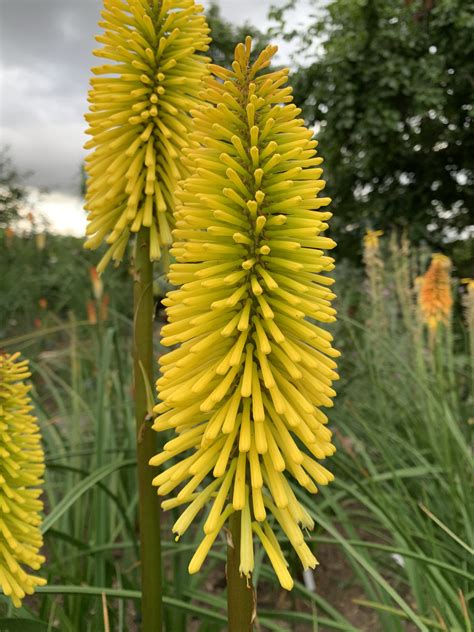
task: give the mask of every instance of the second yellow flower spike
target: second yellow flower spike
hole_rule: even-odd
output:
[[[41,444],[41,439],[37,419],[31,415],[31,403],[28,395],[29,387],[22,382],[30,376],[27,361],[19,360],[19,353],[11,355],[0,354],[0,587],[5,595],[9,596],[14,606],[19,608],[25,595],[34,593],[36,587],[46,584],[46,579],[28,573],[24,566],[37,571],[44,562],[44,557],[38,553],[43,543],[40,528],[43,503],[39,498],[42,492],[41,488],[44,469],[44,456]]]
[[[87,185],[86,208],[89,212],[86,247],[94,249],[105,241],[110,247],[97,268],[101,273],[111,258],[118,264],[123,257],[130,235],[139,231],[142,226],[150,229],[150,260],[160,259],[162,246],[170,246],[176,183],[186,174],[179,160],[183,147],[188,145],[189,109],[195,104],[203,75],[207,72],[208,59],[199,54],[207,49],[210,41],[208,28],[200,6],[189,0],[105,0],[101,25],[105,32],[96,38],[103,46],[93,53],[108,60],[107,64],[94,68],[89,96],[90,110],[86,116],[89,126],[87,133],[92,136],[85,148],[92,150],[87,159]]]

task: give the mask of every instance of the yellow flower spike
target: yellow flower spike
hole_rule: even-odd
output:
[[[44,457],[37,419],[31,413],[31,401],[28,395],[30,387],[22,382],[30,376],[28,361],[19,359],[20,353],[9,355],[0,354],[0,555],[0,588],[5,595],[9,596],[14,606],[19,608],[25,595],[33,594],[36,587],[46,585],[46,579],[30,574],[24,570],[25,566],[37,571],[46,560],[39,552],[43,543],[40,527],[43,504],[39,498],[41,494],[42,476],[44,472]]]
[[[435,332],[439,324],[447,325],[450,317],[453,303],[451,291],[451,280],[450,275],[451,261],[447,256],[437,253],[432,256],[432,260],[429,268],[422,278],[419,295],[420,308],[423,321],[428,327],[431,333]]]
[[[232,70],[211,66],[214,76],[204,79],[203,105],[193,112],[192,146],[185,151],[190,174],[180,184],[172,253],[176,259],[170,270],[170,280],[179,287],[165,298],[169,323],[163,327],[164,346],[180,345],[160,358],[156,430],[179,429],[183,423],[186,429],[149,463],[160,466],[173,456],[186,465],[178,471],[192,481],[189,498],[193,508],[182,521],[186,526],[194,513],[200,493],[206,496],[207,517],[204,523],[204,537],[190,565],[190,572],[197,572],[230,511],[240,511],[241,538],[240,571],[250,580],[253,569],[253,533],[259,537],[284,588],[291,589],[293,583],[270,524],[280,525],[305,567],[314,567],[316,560],[304,541],[302,528],[313,528],[313,521],[298,501],[289,484],[291,477],[312,493],[332,480],[332,475],[316,461],[333,453],[327,419],[319,408],[332,405],[337,352],[323,323],[334,321],[332,279],[325,274],[333,269],[333,259],[325,255],[336,243],[323,235],[331,214],[323,209],[331,200],[317,196],[324,186],[316,146],[292,102],[285,70],[265,72],[276,49],[268,46],[252,65],[250,58],[251,41],[237,45]],[[199,473],[204,479],[213,465],[212,476],[220,480],[214,499],[194,484]],[[157,476],[158,494],[166,492],[176,469],[174,465]],[[190,463],[188,453],[200,455]],[[173,499],[164,505],[176,506]]]
[[[463,298],[463,304],[465,309],[466,319],[471,335],[474,335],[474,279],[468,278],[462,278],[460,283],[466,286],[466,290],[465,294]]]
[[[461,283],[466,286],[466,290],[462,298],[462,301],[465,312],[466,324],[467,322],[469,336],[472,374],[474,378],[474,279],[470,278],[462,278]]]
[[[384,330],[387,325],[387,316],[385,312],[385,302],[383,294],[385,285],[384,272],[384,263],[380,249],[379,238],[383,235],[383,231],[379,230],[367,230],[363,240],[363,258],[367,276],[371,303],[373,314],[371,320],[371,325],[374,332]]]
[[[92,138],[84,145],[91,152],[86,159],[87,184],[86,205],[88,221],[86,248],[96,249],[104,240],[110,247],[97,267],[101,273],[112,258],[118,265],[124,254],[130,235],[139,231],[142,226],[150,229],[150,260],[161,258],[162,248],[171,245],[171,229],[173,225],[174,193],[178,181],[186,175],[185,165],[178,159],[189,142],[190,109],[197,103],[202,78],[207,72],[208,59],[201,54],[209,48],[209,30],[200,6],[192,0],[104,0],[101,25],[105,31],[95,39],[103,46],[93,52],[96,56],[107,60],[106,64],[94,68],[89,95],[89,112],[85,117],[89,125],[87,132]]]
[[[379,248],[379,237],[383,235],[383,231],[379,230],[372,230],[368,229],[363,239],[364,247],[367,251],[378,252]]]

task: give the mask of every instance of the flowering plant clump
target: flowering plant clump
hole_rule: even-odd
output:
[[[28,394],[30,387],[22,382],[30,376],[27,360],[19,360],[19,353],[11,355],[0,354],[0,538],[0,587],[5,594],[10,597],[14,606],[19,608],[25,594],[33,594],[35,587],[47,584],[45,579],[30,574],[22,568],[22,564],[38,571],[45,558],[38,553],[43,543],[40,528],[43,503],[39,499],[44,469],[44,458],[37,419],[30,412],[32,408]]]
[[[293,582],[272,527],[278,522],[306,567],[314,567],[318,561],[305,543],[301,527],[312,529],[313,520],[298,501],[290,485],[291,478],[313,494],[334,477],[320,462],[335,451],[322,407],[332,407],[332,382],[337,378],[331,334],[316,323],[333,323],[336,311],[331,307],[333,279],[322,274],[334,268],[333,259],[324,253],[336,243],[322,235],[332,214],[321,209],[331,203],[328,197],[317,197],[325,184],[311,131],[306,129],[286,84],[288,71],[265,72],[277,47],[269,46],[250,64],[251,38],[236,47],[232,70],[211,65],[213,76],[205,79],[204,104],[192,112],[194,120],[193,145],[186,153],[186,164],[192,173],[181,185],[172,253],[177,258],[170,271],[170,281],[180,287],[165,298],[169,323],[162,328],[164,346],[179,346],[160,358],[162,377],[156,382],[161,403],[156,407],[155,431],[174,429],[177,433],[149,463],[156,466],[177,457],[176,461],[153,480],[160,495],[168,494],[187,481],[174,498],[162,502],[165,509],[189,503],[172,528],[179,538],[202,507],[210,507],[204,526],[204,537],[189,565],[191,574],[198,571],[221,528],[233,512],[241,512],[240,572],[250,578],[254,564],[253,533],[260,539],[283,587],[291,590]]]
[[[435,331],[439,324],[448,324],[453,304],[450,275],[451,261],[447,256],[438,253],[431,256],[433,257],[429,268],[422,278],[419,295],[420,308],[423,320],[431,332]]]
[[[89,95],[90,111],[85,117],[90,126],[87,131],[92,137],[85,148],[93,150],[86,160],[87,182],[86,208],[89,212],[86,247],[95,249],[105,240],[111,246],[97,268],[101,273],[111,258],[120,263],[131,234],[138,232],[142,226],[150,229],[150,260],[160,259],[162,245],[170,245],[174,203],[173,196],[177,181],[186,174],[178,158],[188,142],[189,110],[195,103],[202,76],[207,72],[208,59],[199,53],[208,49],[209,31],[201,7],[190,0],[106,0],[101,23],[105,33],[95,38],[104,46],[93,53],[111,62],[95,68]]]

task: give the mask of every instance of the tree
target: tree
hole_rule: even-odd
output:
[[[313,21],[304,33],[286,33],[287,39],[297,39],[301,59],[313,61],[299,67],[294,78],[295,100],[303,109],[307,121],[319,128],[318,136],[322,153],[327,163],[328,194],[334,199],[338,236],[343,252],[354,251],[354,242],[367,227],[382,228],[405,227],[413,241],[425,240],[438,245],[447,237],[463,231],[470,223],[469,211],[473,202],[473,175],[472,94],[474,70],[474,5],[460,0],[332,0],[313,17]],[[296,6],[295,0],[284,8],[273,13],[283,33],[288,9]]]
[[[219,6],[216,3],[212,2],[206,14],[207,21],[211,29],[212,41],[208,54],[212,57],[213,63],[225,66],[230,67],[234,59],[234,51],[236,44],[244,40],[247,35],[251,36],[253,40],[253,55],[258,56],[269,42],[269,37],[247,22],[241,26],[237,26],[229,22],[222,18]]]
[[[22,185],[22,177],[15,168],[12,161],[7,147],[0,148],[0,228],[4,229],[11,225],[20,215],[20,211],[24,206],[28,196],[26,188]]]

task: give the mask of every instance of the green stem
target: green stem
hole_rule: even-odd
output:
[[[253,588],[251,584],[245,577],[240,575],[239,569],[240,561],[241,519],[241,511],[232,513],[229,519],[230,535],[230,539],[227,550],[227,593],[228,615],[228,632],[251,632],[253,628],[253,624],[255,608],[255,600]]]
[[[156,454],[155,434],[153,430],[149,395],[153,382],[153,265],[149,258],[149,230],[143,227],[137,235],[135,255],[134,298],[134,342],[133,346],[134,366],[134,385],[139,495],[139,514],[142,604],[141,603],[142,632],[162,632],[161,550],[160,531],[160,511],[158,498],[152,484],[154,474],[152,469],[148,464],[150,458]]]

